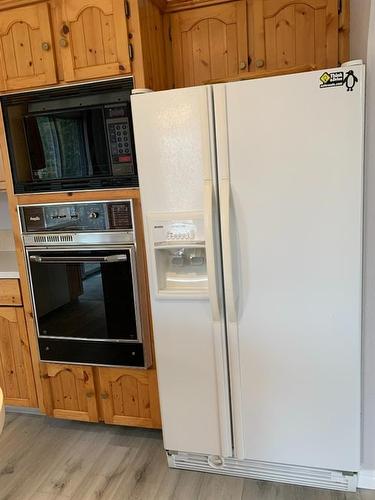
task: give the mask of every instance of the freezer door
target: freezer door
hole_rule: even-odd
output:
[[[354,66],[341,69],[315,72],[220,85],[214,88],[216,116],[225,292],[227,308],[229,349],[235,444],[235,454],[240,458],[352,471],[359,470],[360,461],[361,298],[362,280],[362,210],[364,98],[364,67]]]
[[[230,456],[232,451],[227,363],[219,239],[217,191],[213,174],[215,163],[211,87],[199,87],[132,96],[132,101],[137,157],[150,284],[153,325],[165,449]],[[196,270],[205,274],[204,268],[207,264],[208,287],[199,289],[194,293],[187,285],[193,282],[187,275],[185,291],[183,288],[183,272],[189,272],[189,260],[193,255]],[[170,282],[174,282],[171,271],[181,262],[175,281],[180,283],[175,289],[162,277],[169,273]],[[182,239],[177,235],[182,226],[190,229],[182,231]]]

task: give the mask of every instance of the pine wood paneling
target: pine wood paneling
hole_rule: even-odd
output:
[[[5,404],[19,406],[27,406],[32,407],[36,405],[36,397],[34,380],[31,362],[30,352],[23,309],[19,307],[0,307],[0,386],[4,390]]]
[[[57,418],[61,418],[94,422],[98,422],[98,411],[96,401],[93,371],[92,367],[86,366],[60,364],[40,363],[40,370],[43,386],[44,402],[47,414]]]
[[[139,20],[139,27],[134,27],[140,34],[142,49],[140,54],[136,54],[133,66],[143,70],[143,86],[155,90],[162,90],[168,87],[167,81],[166,64],[166,53],[164,39],[164,30],[162,14],[159,7],[151,0],[138,0],[137,5]],[[130,22],[134,15],[134,7],[131,7],[132,17],[131,15]],[[141,57],[143,64],[138,64]],[[137,82],[137,73],[136,76],[136,84],[139,86]]]
[[[4,306],[8,305],[13,306],[18,306],[22,305],[22,301],[19,283],[18,279],[0,279],[0,306]]]
[[[278,0],[253,0],[253,20],[255,69],[260,70],[272,70],[285,67],[292,67],[305,64],[314,65],[319,68],[334,66],[338,65],[339,53],[338,40],[339,36],[338,25],[338,7],[337,0],[306,0],[302,1]]]
[[[349,37],[350,33],[350,0],[342,0],[341,5],[342,9],[339,18],[339,63],[341,64],[350,60],[350,41]]]
[[[98,368],[100,384],[100,397],[102,400],[105,422],[111,424],[125,425],[152,428],[160,428],[161,426],[156,375],[156,370],[141,370],[117,368]]]
[[[53,42],[50,23],[48,3],[40,3],[40,4],[16,8],[1,12],[0,17],[0,65],[1,69],[0,80],[0,90],[11,90],[51,84],[57,82],[54,58]]]
[[[69,81],[96,78],[126,74],[131,72],[128,48],[128,33],[123,0],[62,0],[62,7],[63,25],[61,29],[60,46],[64,72],[64,80]]]
[[[237,1],[191,9],[170,14],[170,19],[175,87],[182,87],[202,84],[214,79],[235,76],[248,69],[247,27],[246,0]]]

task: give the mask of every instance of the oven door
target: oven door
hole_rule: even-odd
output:
[[[83,249],[85,248],[27,250],[28,263],[34,306],[34,311],[40,339],[63,339],[122,343],[131,342],[142,342],[139,319],[134,250],[133,245],[119,248]]]

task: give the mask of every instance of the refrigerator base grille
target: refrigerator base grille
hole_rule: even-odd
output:
[[[272,463],[249,460],[240,460],[232,458],[213,457],[211,456],[191,453],[177,452],[167,452],[168,465],[172,468],[189,470],[227,475],[255,479],[305,486],[335,490],[356,492],[358,479],[356,473],[346,473],[322,469]]]

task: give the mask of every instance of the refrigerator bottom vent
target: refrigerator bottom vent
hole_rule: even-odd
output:
[[[357,474],[348,474],[337,471],[289,465],[278,464],[267,462],[262,462],[250,460],[239,460],[231,458],[211,457],[211,456],[189,453],[177,452],[167,452],[168,464],[173,468],[228,475],[284,483],[343,491],[356,491],[357,485]]]

